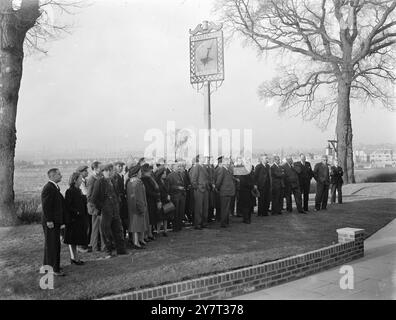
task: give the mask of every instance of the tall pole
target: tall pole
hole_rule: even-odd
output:
[[[211,155],[211,105],[210,94],[211,96],[210,87],[210,81],[205,81],[204,84],[204,105],[205,121],[207,125],[208,132],[207,143],[208,151],[209,163],[210,165]]]

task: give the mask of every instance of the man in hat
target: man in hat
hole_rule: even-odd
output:
[[[190,173],[191,177],[191,184],[194,191],[194,227],[199,230],[206,227],[208,211],[209,193],[209,175],[207,170],[203,164],[203,160],[198,154],[196,157],[196,162]]]
[[[111,258],[113,255],[113,250],[116,249],[118,255],[126,254],[125,244],[123,234],[122,225],[119,213],[119,200],[112,182],[111,177],[113,166],[112,164],[108,164],[104,165],[101,165],[100,169],[102,176],[95,184],[92,193],[92,201],[97,209],[100,211],[102,217],[101,226],[104,241],[106,249],[106,254],[105,258]],[[115,242],[115,249],[114,247]]]
[[[121,161],[116,161],[114,164],[114,169],[111,178],[116,193],[119,200],[119,214],[121,219],[123,230],[123,234],[125,238],[128,233],[128,212],[127,207],[126,194],[124,182],[123,170],[125,163]]]
[[[224,228],[229,225],[229,217],[231,213],[231,202],[236,191],[232,168],[230,164],[230,158],[223,158],[222,166],[219,169],[216,176],[216,181],[215,186],[217,190],[219,190],[220,201],[221,205],[221,227]]]
[[[92,174],[89,177],[87,181],[87,201],[88,215],[92,216],[91,223],[91,232],[90,243],[88,249],[90,251],[100,251],[101,249],[99,245],[99,237],[102,248],[104,245],[103,236],[101,227],[101,220],[102,218],[99,210],[95,206],[92,200],[92,193],[95,183],[99,180],[101,176],[100,171],[100,167],[101,163],[98,161],[94,161],[91,165]]]
[[[254,172],[254,178],[256,187],[259,191],[260,196],[258,199],[258,212],[257,216],[268,216],[268,214],[271,198],[271,175],[269,162],[267,154],[263,154],[259,159],[260,163],[255,167]]]
[[[80,186],[81,191],[85,198],[86,200],[87,198],[87,192],[88,194],[87,185],[88,169],[88,165],[81,165],[83,166],[79,166],[76,170],[76,172],[80,173],[82,178],[82,182]],[[88,238],[89,240],[91,236],[92,224],[92,220],[90,216],[88,214],[87,219],[87,230]],[[85,253],[89,251],[90,252],[92,251],[92,247],[91,249],[88,245],[86,246],[78,246],[77,249],[80,252]]]

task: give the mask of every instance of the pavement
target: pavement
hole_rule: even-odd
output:
[[[364,257],[348,263],[352,268],[349,273],[352,277],[353,288],[346,288],[340,285],[345,283],[345,273],[340,273],[341,266],[310,276],[284,284],[244,295],[232,298],[232,300],[276,300],[280,299],[291,300],[383,300],[396,299],[396,219],[384,227],[365,240],[365,253]]]

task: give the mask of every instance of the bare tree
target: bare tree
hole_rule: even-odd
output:
[[[248,45],[254,45],[260,53],[273,51],[278,54],[276,61],[280,64],[278,76],[262,84],[258,91],[262,99],[274,98],[280,101],[279,112],[294,111],[305,119],[311,120],[316,119],[321,126],[326,127],[333,116],[337,114],[336,132],[338,143],[338,157],[344,168],[344,179],[346,183],[355,183],[352,141],[351,100],[357,99],[374,105],[377,101],[390,110],[395,110],[394,87],[396,78],[394,73],[395,63],[396,23],[395,14],[396,0],[235,0],[219,0],[217,9],[221,14],[231,35],[237,34],[242,35]]]
[[[68,8],[78,6],[79,2],[47,0],[42,1],[36,0],[22,0],[18,1],[6,0],[0,0],[0,226],[14,225],[17,221],[15,213],[13,184],[14,180],[14,161],[16,141],[16,121],[18,97],[22,75],[22,71],[24,56],[24,49],[44,51],[40,48],[39,43],[65,29],[63,26],[51,25],[51,29],[48,28],[51,23],[48,18],[46,10],[49,6],[55,6],[67,12]]]

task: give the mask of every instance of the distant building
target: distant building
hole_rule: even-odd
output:
[[[357,163],[365,163],[370,161],[370,157],[365,151],[361,150],[355,150],[354,153],[354,162]]]
[[[377,150],[371,153],[370,156],[370,160],[369,158],[372,167],[386,167],[395,166],[395,163],[393,155],[393,150],[391,149],[380,149],[382,150]]]

